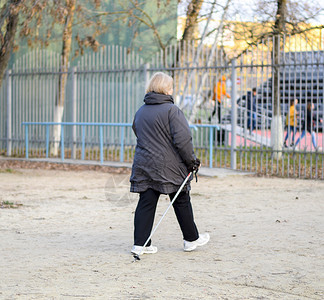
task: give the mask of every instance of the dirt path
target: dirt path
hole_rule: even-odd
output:
[[[183,253],[182,248],[182,238],[173,211],[169,212],[152,241],[160,249],[156,255],[143,255],[141,262],[133,263],[129,251],[132,245],[133,215],[137,200],[136,195],[128,193],[128,174],[119,174],[90,171],[74,171],[17,169],[14,173],[9,170],[0,173],[0,202],[24,204],[16,209],[0,208],[0,299],[324,299],[323,236],[324,226],[323,221],[324,183],[320,181],[232,176],[221,178],[200,177],[199,183],[192,183],[192,200],[198,229],[210,232],[211,240],[208,245],[192,253]],[[157,216],[161,216],[169,203],[164,195],[159,202]]]

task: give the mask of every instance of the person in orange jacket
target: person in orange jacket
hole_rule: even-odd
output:
[[[230,96],[226,91],[226,76],[223,75],[220,79],[219,77],[217,84],[214,84],[213,91],[213,95],[212,99],[215,103],[214,104],[214,108],[212,114],[209,118],[209,121],[211,121],[211,119],[215,114],[217,109],[218,122],[221,123],[221,103],[225,97],[229,98]],[[216,101],[217,98],[217,103]]]

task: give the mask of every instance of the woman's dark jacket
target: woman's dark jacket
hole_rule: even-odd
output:
[[[312,111],[308,109],[306,109],[306,121],[304,118],[302,125],[302,130],[306,130],[311,133],[312,130],[314,130],[314,122],[313,118]]]
[[[152,92],[145,95],[144,100],[145,104],[136,112],[133,123],[133,130],[137,138],[137,142],[130,181],[131,183],[131,192],[143,192],[150,188],[165,194],[176,192],[188,174],[188,168],[192,162],[196,159],[193,149],[191,133],[187,122],[183,113],[174,103],[172,96]],[[186,190],[190,190],[190,182],[185,187]]]

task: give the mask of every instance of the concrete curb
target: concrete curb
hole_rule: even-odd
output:
[[[6,157],[0,156],[0,161],[8,160],[9,161],[14,161],[37,162],[41,162],[61,164],[85,165],[92,166],[102,166],[106,167],[125,168],[131,168],[133,163],[123,162],[107,162],[101,163],[97,161],[82,160],[78,160],[66,159],[63,162],[61,159],[51,158],[53,159],[35,158],[28,159],[22,158],[16,158]],[[240,171],[222,168],[209,168],[203,167],[199,169],[199,176],[214,177],[218,177],[220,178],[230,176],[236,176],[253,175],[256,173],[246,172]]]

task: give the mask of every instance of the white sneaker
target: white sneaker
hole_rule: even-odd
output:
[[[204,234],[199,234],[199,238],[196,240],[191,242],[184,240],[184,251],[185,251],[189,252],[194,250],[198,247],[196,246],[202,246],[206,244],[207,244],[210,239],[210,235],[207,233],[202,233]]]
[[[149,246],[144,247],[144,250],[142,246],[140,246],[134,245],[131,250],[131,253],[138,255],[147,254],[152,254],[156,253],[158,249],[157,248],[157,247],[151,245]]]

